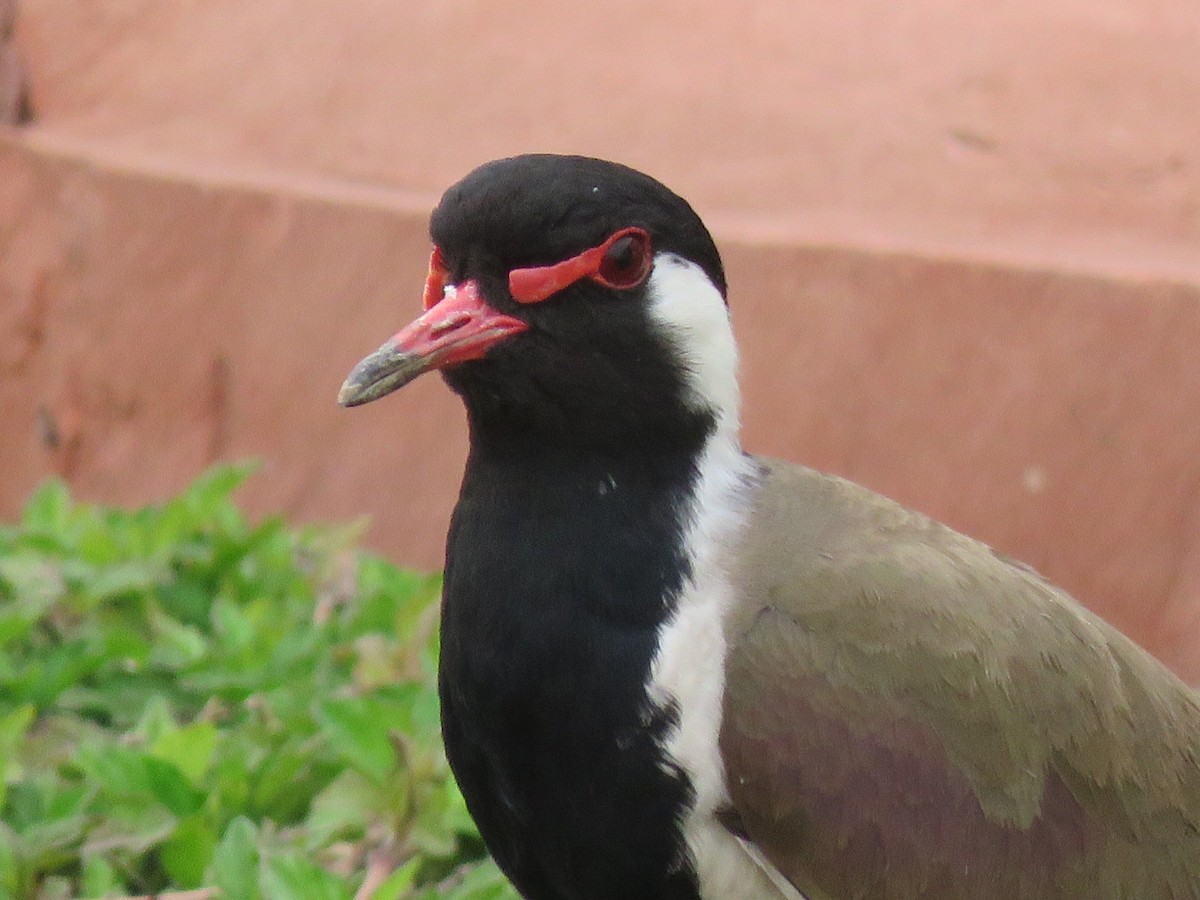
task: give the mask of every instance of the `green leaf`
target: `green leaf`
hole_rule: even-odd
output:
[[[37,894],[38,900],[70,900],[73,893],[70,880],[63,876],[52,875],[40,879]]]
[[[174,764],[166,760],[155,757],[143,757],[143,764],[146,770],[149,787],[154,797],[176,816],[188,816],[199,810],[203,803],[205,795],[194,787]]]
[[[192,783],[198,784],[210,767],[216,746],[218,732],[214,723],[201,721],[174,730],[162,732],[150,747],[151,754],[174,765]]]
[[[75,760],[85,774],[115,798],[153,797],[174,815],[182,817],[196,812],[203,803],[204,795],[191,784],[175,765],[164,759],[153,757],[125,747],[90,744],[80,749]]]
[[[142,854],[157,846],[170,837],[177,825],[177,820],[161,806],[148,802],[130,801],[106,806],[104,814],[96,824],[89,830],[80,850],[83,855],[106,854],[117,851],[133,854]]]
[[[428,855],[436,857],[451,857],[457,849],[461,823],[455,814],[455,805],[458,798],[457,788],[449,780],[433,783],[427,787],[409,833],[409,841]]]
[[[20,776],[20,768],[17,757],[18,747],[35,718],[35,707],[31,704],[25,704],[9,711],[0,717],[0,811],[4,806],[7,783]]]
[[[0,529],[0,899],[150,894],[202,885],[219,887],[225,900],[344,900],[362,880],[368,842],[393,840],[412,854],[377,893],[377,900],[433,898],[436,884],[458,868],[477,879],[479,844],[440,749],[435,673],[438,578],[402,571],[375,557],[354,553],[358,527],[289,529],[278,517],[250,524],[231,498],[251,467],[214,467],[168,504],[129,511],[73,502],[61,482],[45,485],[28,501],[24,523]],[[488,879],[460,883],[490,891]]]
[[[448,894],[446,900],[520,900],[519,896],[492,860],[486,860],[472,868],[455,889]]]
[[[177,628],[188,628],[205,629],[209,624],[212,596],[211,586],[177,573],[176,579],[160,585],[156,592],[156,596],[169,618],[170,624]]]
[[[54,868],[70,858],[84,836],[88,822],[83,814],[58,818],[50,818],[32,824],[22,830],[20,836],[24,853],[35,866],[47,868]]]
[[[415,698],[412,707],[412,733],[428,745],[440,743],[441,730],[440,705],[436,690],[433,686],[429,685],[419,692]]]
[[[198,524],[207,522],[216,515],[219,510],[229,505],[231,495],[260,465],[256,462],[245,462],[240,464],[217,466],[211,468],[196,478],[183,494],[180,499],[191,514],[194,522]]]
[[[442,796],[438,805],[440,809],[443,823],[455,833],[462,836],[477,837],[478,831],[474,821],[471,817],[461,793],[453,778],[447,777],[439,786]]]
[[[159,856],[164,868],[176,884],[185,888],[196,888],[202,884],[205,872],[213,858],[216,842],[216,836],[210,826],[200,817],[193,816],[180,822],[174,833],[159,849]]]
[[[215,809],[232,814],[248,812],[248,804],[251,794],[251,757],[261,751],[256,741],[243,730],[225,732],[206,781]]]
[[[84,857],[80,879],[80,887],[83,895],[90,898],[106,896],[122,887],[119,881],[116,871],[105,857],[92,855]]]
[[[211,648],[201,629],[169,617],[150,614],[148,625],[152,632],[154,640],[148,662],[152,665],[171,670],[182,669],[200,662]]]
[[[169,698],[161,693],[146,697],[142,702],[142,709],[135,728],[135,733],[141,742],[148,743],[151,747],[166,735],[176,732],[179,728]]]
[[[6,823],[0,821],[0,897],[7,898],[20,896],[23,883],[26,881],[25,867],[16,847],[18,841],[17,837]]]
[[[0,558],[0,648],[28,637],[32,629],[64,594],[65,586],[58,568],[38,554],[24,553]]]
[[[378,787],[357,770],[348,769],[339,774],[313,801],[306,822],[309,834],[308,843],[311,848],[326,845],[335,839],[345,839],[360,836],[379,814],[380,791]],[[397,806],[393,812],[401,812],[401,807]]]
[[[259,855],[257,845],[257,829],[246,817],[237,817],[230,823],[213,853],[209,877],[222,892],[222,900],[261,900],[258,884]]]
[[[146,768],[143,755],[131,749],[119,746],[89,742],[80,747],[75,756],[75,761],[87,779],[101,788],[106,793],[120,797],[147,795],[151,792],[149,772]]]
[[[64,482],[58,479],[50,479],[38,488],[26,503],[22,516],[22,522],[26,528],[56,535],[65,534],[71,505],[68,487]]]
[[[96,667],[104,663],[103,649],[86,639],[76,639],[40,648],[39,653],[31,658],[22,676],[19,689],[15,694],[16,699],[29,701],[44,709],[52,706],[71,685],[88,677]]]
[[[89,600],[94,604],[126,595],[145,593],[153,587],[161,576],[161,572],[156,568],[140,562],[128,562],[96,569],[86,583],[81,586]]]
[[[413,857],[397,869],[375,889],[368,900],[405,900],[410,894],[423,861],[420,857]]]
[[[236,653],[250,646],[257,636],[255,625],[246,610],[227,599],[219,598],[212,604],[211,615],[213,631],[225,649]]]
[[[350,900],[351,894],[347,886],[328,872],[306,858],[291,854],[282,854],[268,860],[262,871],[260,885],[263,896],[270,898],[287,898],[291,900]]]
[[[378,784],[382,783],[397,763],[396,752],[389,739],[387,723],[381,714],[382,710],[364,698],[338,699],[331,698],[317,704],[316,717],[324,735],[343,758]]]
[[[284,744],[271,754],[257,767],[251,780],[251,799],[256,811],[279,822],[286,822],[303,815],[312,797],[323,784],[313,786],[309,772],[311,764],[310,751],[300,741],[292,740]]]

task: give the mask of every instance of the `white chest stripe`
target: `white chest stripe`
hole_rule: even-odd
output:
[[[749,466],[734,443],[717,435],[702,458],[693,521],[686,537],[693,574],[678,598],[675,615],[661,627],[659,648],[651,670],[650,698],[661,705],[673,704],[679,721],[664,743],[668,758],[690,778],[695,800],[681,822],[704,900],[804,900],[752,844],[738,839],[715,819],[716,810],[729,803],[725,772],[718,741],[724,692],[725,614],[734,597],[724,569],[723,552],[742,523],[739,489]]]
[[[725,772],[718,742],[724,693],[725,617],[733,598],[725,556],[745,521],[745,486],[752,466],[741,450],[737,435],[738,401],[735,343],[722,297],[699,268],[675,257],[658,257],[651,282],[651,314],[680,354],[689,380],[692,402],[715,413],[716,426],[698,463],[697,481],[684,543],[692,574],[676,601],[675,615],[660,627],[658,650],[651,669],[650,700],[663,706],[673,705],[678,712],[678,724],[665,740],[664,749],[670,761],[688,775],[695,797],[681,824],[704,900],[805,900],[763,856],[756,846],[738,839],[715,819],[715,810],[728,803]]]

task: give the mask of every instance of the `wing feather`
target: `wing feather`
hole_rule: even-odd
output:
[[[1194,693],[1148,654],[1027,568],[995,555],[990,549],[850,483],[793,466],[767,464],[734,576],[743,600],[730,622],[722,744],[732,802],[747,832],[769,861],[810,898],[1200,898],[1200,706]]]

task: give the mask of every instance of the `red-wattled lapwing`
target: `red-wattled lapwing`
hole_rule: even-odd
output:
[[[529,155],[487,163],[448,190],[431,216],[433,250],[422,315],[354,369],[339,397],[346,407],[371,401],[436,368],[467,406],[471,448],[447,543],[439,687],[447,755],[487,846],[521,893],[531,900],[947,898],[1176,900],[1200,897],[1200,705],[1190,689],[1146,653],[1033,572],[966,537],[845,480],[744,454],[738,436],[739,390],[722,263],[710,235],[688,204],[655,180],[621,165],[577,156]]]

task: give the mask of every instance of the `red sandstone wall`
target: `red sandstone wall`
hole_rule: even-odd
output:
[[[15,36],[15,27],[17,14],[16,0],[0,0],[0,126],[20,123],[31,116],[27,90],[27,72],[23,56]]]
[[[1192,678],[1200,678],[1200,200],[1195,112],[1200,106],[1200,19],[1186,0],[1063,0],[1028,8],[946,0],[808,5],[772,0],[747,11],[725,4],[615,2],[548,14],[535,5],[295,0],[24,0],[16,34],[31,72],[36,125],[0,134],[0,511],[10,516],[40,477],[61,472],[87,496],[134,503],[165,495],[213,459],[262,456],[267,466],[246,491],[250,505],[323,520],[371,516],[370,541],[397,559],[435,566],[464,451],[461,413],[434,379],[385,402],[346,413],[332,403],[344,371],[415,311],[426,255],[424,217],[441,187],[484,158],[532,148],[612,156],[650,170],[688,196],[713,226],[729,265],[735,321],[743,340],[748,446],[846,474],[940,517],[1039,567]]]

